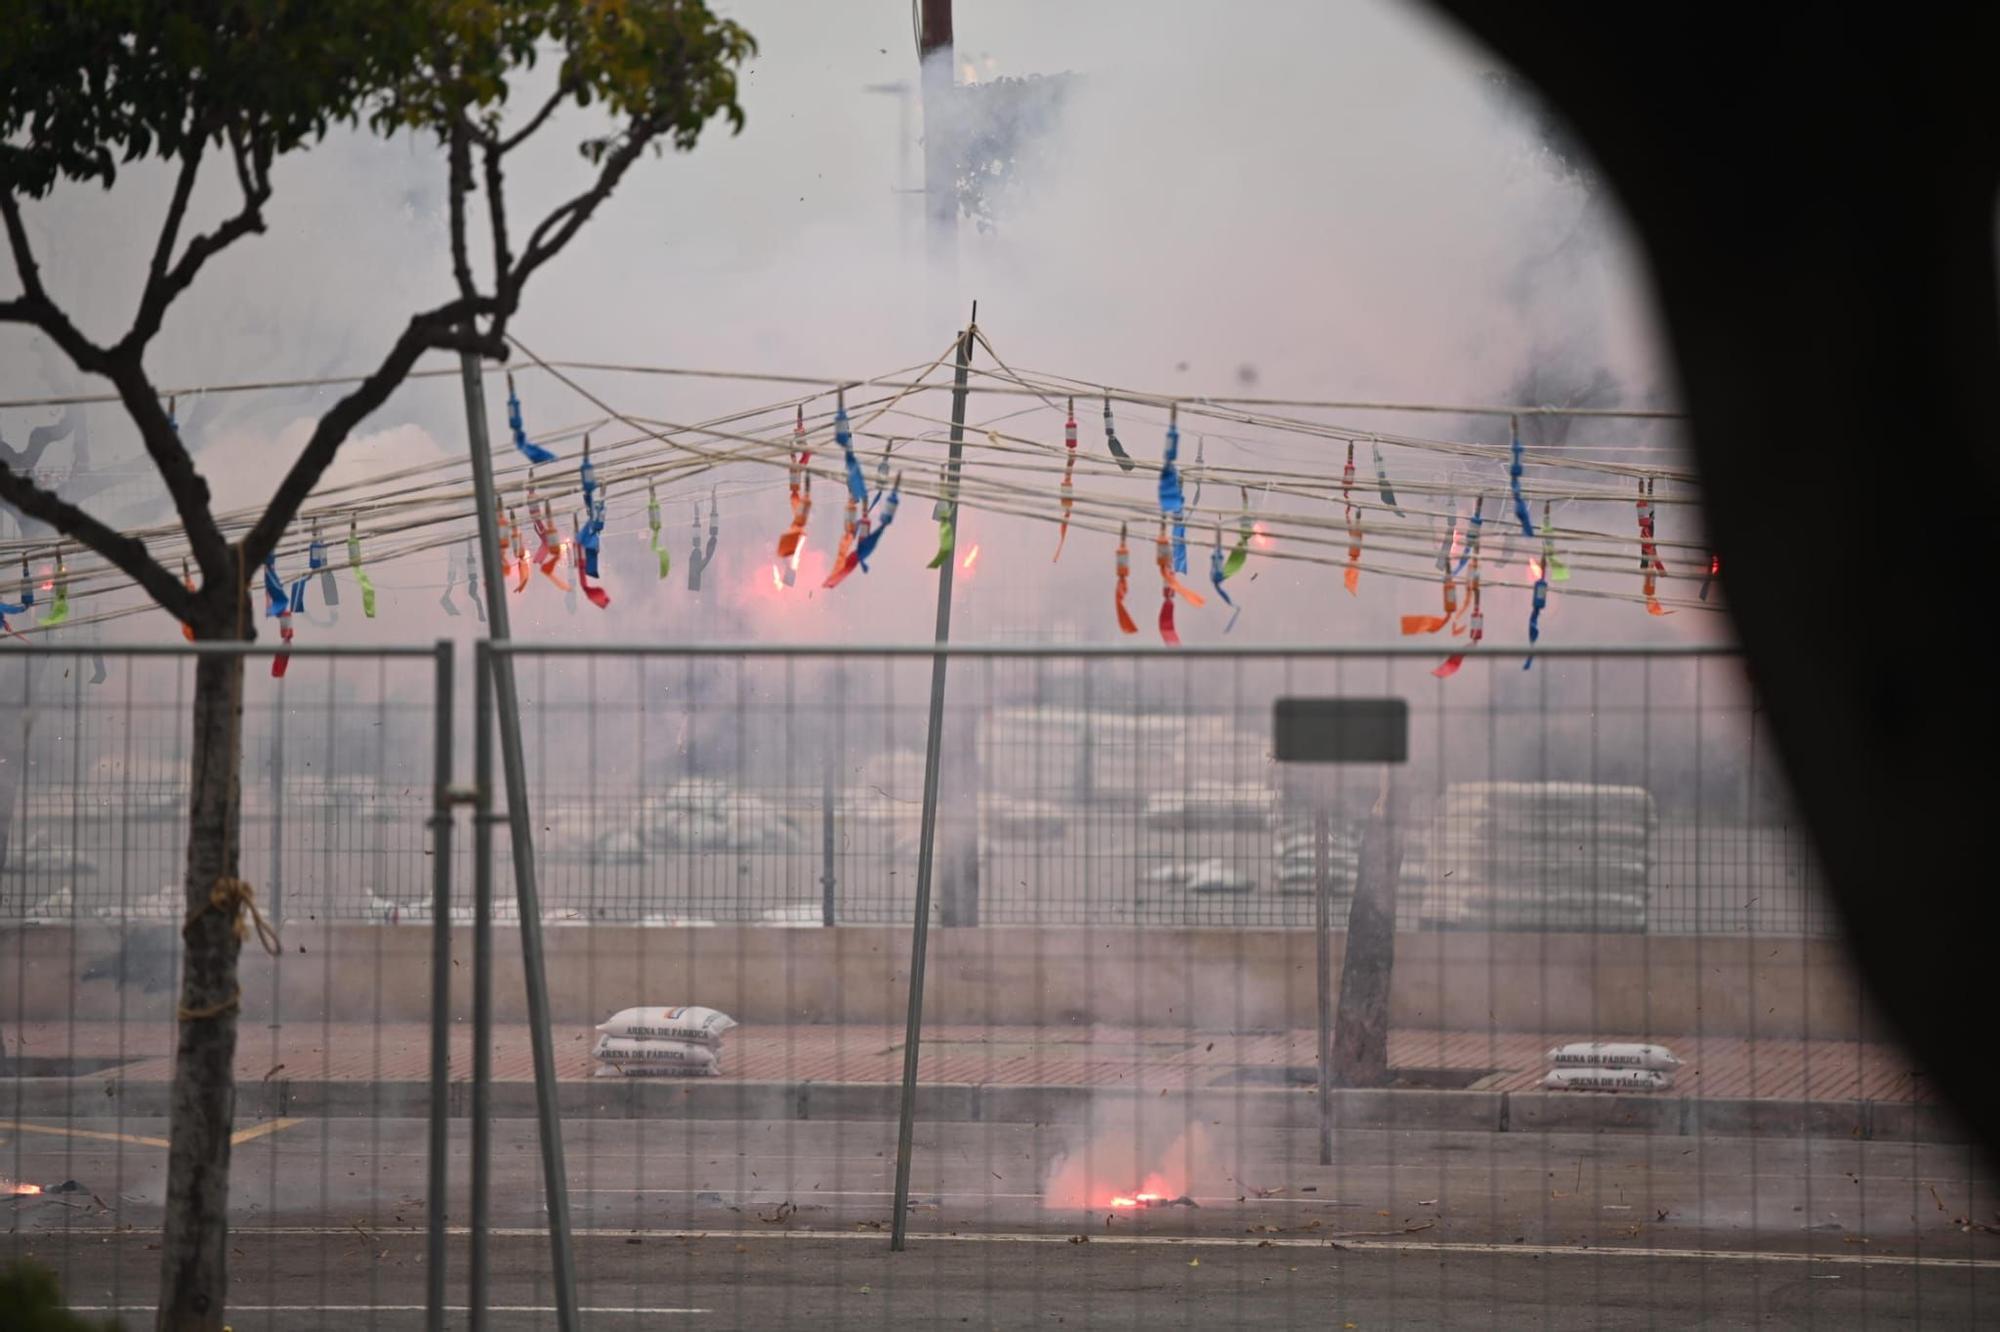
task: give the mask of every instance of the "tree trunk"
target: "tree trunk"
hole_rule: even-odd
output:
[[[236,912],[211,908],[210,896],[218,881],[238,877],[243,658],[205,655],[197,661],[193,703],[189,838],[187,852],[185,948],[171,1111],[167,1206],[162,1247],[162,1280],[157,1325],[160,1329],[222,1329],[227,1287],[227,1214],[234,1101],[233,1063],[237,1039],[239,987]]]
[[[1401,865],[1394,783],[1388,779],[1365,824],[1341,970],[1332,1062],[1333,1082],[1341,1087],[1382,1087],[1389,1082],[1388,1044],[1395,935],[1397,887]]]
[[[34,714],[33,680],[38,662],[38,658],[22,655],[18,657],[23,678],[16,718],[0,732],[0,870],[7,865],[13,833],[13,818],[25,778]],[[23,875],[21,892],[26,893],[26,879]]]
[[[22,675],[18,721],[0,725],[0,778],[0,905],[19,908],[25,900],[28,878],[23,874],[11,879],[5,875],[14,835],[13,820],[27,768],[34,716],[33,685],[38,659],[24,654],[17,657]],[[0,1058],[8,1052],[4,1031],[0,1031]],[[23,902],[8,902],[10,892],[21,898]],[[19,888],[9,887],[18,881]]]

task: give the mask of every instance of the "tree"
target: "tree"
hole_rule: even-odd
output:
[[[527,282],[572,241],[642,155],[688,148],[718,115],[740,130],[736,70],[755,48],[748,34],[695,0],[206,0],[151,6],[104,0],[0,0],[0,212],[20,291],[0,300],[0,321],[39,331],[80,371],[109,381],[165,485],[199,578],[190,589],[146,548],[17,467],[0,463],[0,499],[108,560],[207,643],[252,638],[249,584],[354,427],[384,402],[426,351],[449,348],[504,360],[507,328]],[[274,164],[344,127],[435,137],[449,185],[450,296],[413,314],[371,373],[323,415],[253,525],[232,541],[213,517],[208,485],[177,436],[144,363],[167,313],[218,254],[264,231]],[[220,1329],[226,1293],[226,1218],[241,928],[251,893],[237,877],[242,660],[203,655],[195,670],[181,1013],[173,1090],[160,1326]],[[170,164],[174,180],[129,328],[113,343],[89,338],[45,287],[26,221],[27,206],[64,182],[113,186],[120,165],[148,157]],[[548,212],[518,242],[505,205],[508,159],[569,105],[593,109],[593,130],[578,146],[591,174],[589,186]],[[213,162],[235,186],[236,209],[210,231],[182,236],[198,178]],[[510,94],[545,57],[557,66],[522,93],[533,102],[510,118]]]
[[[1389,1038],[1398,888],[1402,861],[1400,810],[1394,776],[1385,773],[1380,796],[1371,807],[1362,832],[1355,887],[1347,921],[1331,1059],[1334,1085],[1352,1088],[1382,1087],[1390,1084]]]

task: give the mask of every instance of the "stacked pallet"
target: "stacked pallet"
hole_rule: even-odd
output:
[[[1482,782],[1451,785],[1427,841],[1429,873],[1420,911],[1424,923],[1444,927],[1498,930],[1645,931],[1657,815],[1653,798],[1644,788],[1568,782]]]

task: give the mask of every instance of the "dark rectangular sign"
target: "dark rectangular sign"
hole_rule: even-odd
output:
[[[1408,709],[1406,700],[1395,698],[1278,698],[1274,708],[1274,751],[1277,761],[1300,763],[1403,763],[1408,758]]]

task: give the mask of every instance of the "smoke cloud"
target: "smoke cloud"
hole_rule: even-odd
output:
[[[956,48],[960,80],[1071,74],[1049,137],[1036,142],[990,231],[963,222],[948,269],[926,262],[922,209],[922,119],[910,30],[898,10],[765,3],[731,6],[762,44],[744,79],[748,129],[639,170],[575,249],[530,290],[520,335],[545,356],[863,376],[935,356],[977,297],[983,326],[1011,363],[1155,389],[1369,399],[1658,403],[1672,399],[1633,246],[1613,204],[1524,101],[1496,88],[1497,63],[1415,8],[1393,3],[1216,5],[1030,3],[963,7]],[[360,370],[416,303],[445,294],[443,164],[431,144],[344,134],[280,168],[269,234],[226,254],[174,314],[151,365],[160,383],[194,384]],[[770,548],[787,517],[781,473],[747,464],[722,471],[721,543],[700,598],[651,577],[644,533],[629,515],[606,555],[614,613],[571,615],[553,594],[521,604],[519,634],[903,640],[929,632],[929,504],[910,504],[872,571],[833,593],[809,592],[838,531],[838,504],[823,490],[796,589],[772,588]],[[960,535],[986,562],[962,581],[965,635],[1031,626],[1085,639],[1110,637],[1108,539],[1074,535],[1061,567],[1049,565],[1050,528],[972,514]],[[111,196],[73,189],[32,213],[54,286],[95,332],[115,328],[129,308],[166,187],[162,171],[137,167]],[[224,507],[261,501],[327,394],[287,391],[184,404],[182,416]],[[1378,642],[1428,589],[1376,579],[1351,603],[1327,569],[1275,564],[1259,573],[1238,636]],[[332,483],[464,450],[456,382],[413,383],[349,445]],[[686,422],[777,395],[761,386],[597,375],[588,383],[630,412]],[[383,617],[339,632],[384,642],[477,627],[438,619],[441,552],[382,573]],[[1587,608],[1558,596],[1543,623],[1556,639],[1677,637],[1713,631],[1706,615],[1650,621],[1626,605]],[[570,139],[548,138],[513,167],[514,215],[528,218],[569,194],[583,177]],[[597,415],[557,384],[524,376],[530,420],[553,426]],[[0,386],[11,395],[75,384],[44,355],[6,356]],[[1357,416],[1351,424],[1497,441],[1492,422]],[[1209,461],[1268,465],[1335,446],[1299,439],[1255,452],[1215,439]],[[1671,438],[1589,421],[1566,431],[1571,445]],[[139,468],[117,508],[164,517],[164,497]],[[698,484],[667,505],[668,547],[681,559]],[[1136,410],[1120,428],[1142,459],[1157,456],[1160,422]],[[93,409],[100,455],[134,454],[112,408]],[[1693,515],[1665,507],[1661,536],[1696,540]],[[1219,638],[1224,616],[1183,615],[1189,641]],[[1279,617],[1258,610],[1302,596],[1325,617]],[[212,219],[230,202],[219,177],[198,201]],[[153,637],[169,628],[157,614],[111,632]],[[974,396],[975,422],[1020,403]],[[25,411],[4,422],[11,437],[41,418]],[[24,334],[4,330],[0,349],[26,351]],[[1060,422],[1035,417],[1030,427],[1058,439]]]

